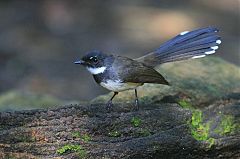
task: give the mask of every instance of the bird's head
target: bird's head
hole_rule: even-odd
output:
[[[90,51],[92,52],[88,52],[84,57],[83,55],[82,59],[75,62],[73,63],[78,64],[79,64],[87,68],[87,69],[90,73],[94,75],[102,73],[107,69],[108,65],[106,59],[110,56],[105,54],[100,51]]]

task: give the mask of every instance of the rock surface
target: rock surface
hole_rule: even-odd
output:
[[[110,95],[102,96],[93,100],[91,104],[71,105],[53,109],[7,112],[0,113],[0,158],[137,158],[240,158],[240,75],[239,68],[220,59],[216,58],[208,58],[204,59],[163,65],[158,70],[165,75],[172,85],[171,87],[165,86],[148,84],[139,89],[139,94],[141,105],[139,111],[132,111],[133,107],[132,92],[120,93],[111,112],[108,112],[104,109],[106,101]]]

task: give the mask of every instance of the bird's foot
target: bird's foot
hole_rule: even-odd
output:
[[[135,99],[135,102],[134,111],[138,111],[139,109],[139,100],[137,99]]]
[[[112,110],[113,105],[112,100],[109,100],[106,105],[106,109],[108,112]]]

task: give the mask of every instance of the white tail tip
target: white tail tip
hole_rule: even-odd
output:
[[[180,35],[184,35],[188,33],[190,31],[183,31],[185,32],[181,32]]]
[[[220,47],[217,46],[213,46],[212,48],[211,46],[211,49],[216,50]]]
[[[221,40],[217,40],[216,42],[217,44],[221,44]]]
[[[205,52],[205,54],[210,55],[210,54],[214,54],[215,52],[215,50],[211,50],[213,51],[209,51]]]
[[[193,56],[192,59],[201,58],[207,56],[205,55],[200,55],[196,56]]]

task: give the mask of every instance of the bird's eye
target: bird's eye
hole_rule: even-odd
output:
[[[94,58],[93,59],[94,62],[98,62],[98,60],[96,57]]]
[[[93,57],[92,60],[92,61],[96,63],[97,61],[98,63],[98,61],[97,57]]]

